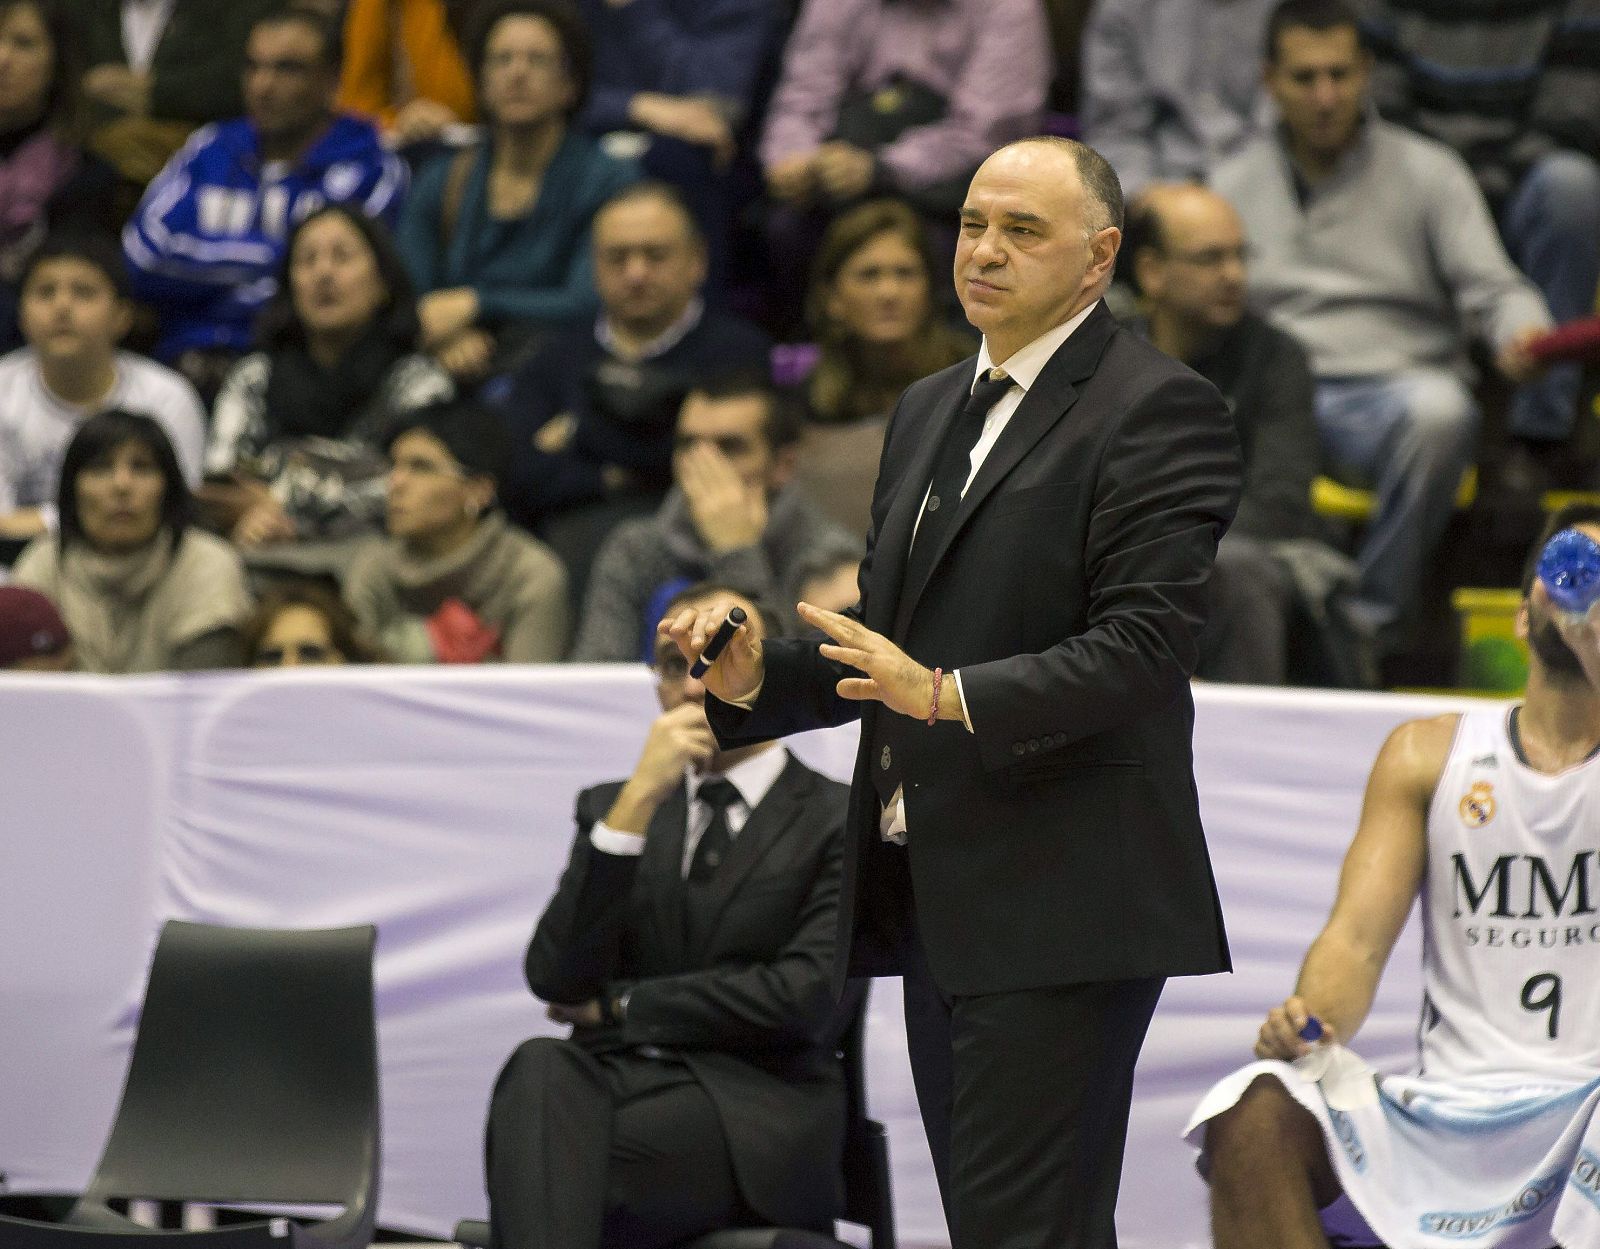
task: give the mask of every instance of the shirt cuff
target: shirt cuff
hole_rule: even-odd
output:
[[[723,700],[729,705],[748,712],[752,710],[759,697],[764,684],[764,676],[758,684],[745,698],[738,700]]]
[[[961,679],[960,670],[953,670],[950,674],[954,679],[959,700],[963,723],[969,733],[975,733],[968,708]]]
[[[38,505],[37,510],[47,532],[54,534],[59,531],[59,514],[57,504],[53,502],[45,502]]]
[[[644,836],[615,830],[602,821],[598,821],[592,826],[589,838],[592,848],[599,852],[622,857],[637,857],[643,854],[646,839]]]

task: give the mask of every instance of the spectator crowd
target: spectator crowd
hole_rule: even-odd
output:
[[[863,999],[830,994],[836,915],[858,880],[845,833],[848,793],[765,739],[726,745],[707,720],[706,688],[656,626],[664,615],[738,603],[752,639],[776,639],[856,600],[878,464],[908,385],[991,358],[952,301],[949,276],[971,175],[994,149],[1025,136],[1079,137],[1111,160],[1127,194],[1126,227],[1089,228],[1109,311],[1222,394],[1242,452],[1242,498],[1211,572],[1196,678],[1375,689],[1397,681],[1437,629],[1466,503],[1502,516],[1549,511],[1600,542],[1600,0],[747,0],[0,0],[0,670],[113,674],[369,663],[645,663],[660,705],[629,777],[579,793],[571,859],[527,952],[527,982],[571,1038],[529,1040],[502,1070],[489,1107],[486,1166],[496,1244],[665,1245],[751,1220],[829,1228],[852,1097],[841,1063]],[[1435,724],[1408,765],[1382,759],[1336,911],[1306,966],[1336,1035],[1356,1026],[1421,877],[1422,852],[1367,847],[1420,832],[1441,771],[1524,748],[1517,720],[1478,716],[1459,762]],[[1253,1093],[1208,1114],[1218,1121],[1218,1245],[1252,1245],[1269,1212],[1306,1222],[1309,1186],[1286,1097]],[[1529,568],[1519,626],[1533,643],[1526,718],[1548,781],[1593,761],[1600,651],[1566,645]],[[1295,1057],[1307,1022],[1298,995],[1268,1019],[1259,1056]],[[1139,761],[1083,758],[1069,763],[1127,807]],[[881,747],[882,840],[906,842],[906,793]],[[1338,485],[1368,493],[1364,524],[1341,532],[1316,501]],[[1330,940],[1373,974],[1353,988],[1313,974]],[[1584,832],[1554,787],[1525,817]],[[1005,212],[991,223],[1021,250],[1044,217]],[[1475,783],[1459,809],[1469,830],[1495,813]],[[1002,994],[940,995],[943,1020]],[[1046,550],[1053,508],[1032,507],[1024,524]],[[1116,527],[1120,503],[1098,496],[1086,525]],[[1593,1081],[1593,1027],[1568,1043]],[[1054,594],[1043,558],[1029,595]],[[1112,177],[1093,200],[1122,205]]]
[[[1221,389],[1233,410],[1246,463],[1244,502],[1219,555],[1198,676],[1221,681],[1376,686],[1438,612],[1441,565],[1463,496],[1526,498],[1597,486],[1593,372],[1548,344],[1552,328],[1593,315],[1600,276],[1600,51],[1593,0],[1535,0],[1449,15],[1423,0],[302,0],[0,0],[0,489],[1,631],[22,639],[15,660],[106,672],[319,662],[649,661],[661,604],[705,579],[759,600],[788,629],[800,595],[848,605],[885,427],[905,386],[973,355],[979,342],[951,304],[947,273],[967,178],[993,147],[1031,133],[1079,135],[1113,161],[1131,204],[1112,309]],[[1335,533],[1311,505],[1318,476],[1372,491],[1371,518],[1359,535]]]

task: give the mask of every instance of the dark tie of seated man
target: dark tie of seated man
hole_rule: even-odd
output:
[[[486,1134],[486,1168],[493,1242],[500,1249],[651,1249],[731,1225],[773,1225],[829,1231],[842,1206],[841,1155],[846,1108],[831,983],[847,788],[814,772],[773,743],[719,750],[704,714],[704,689],[671,641],[662,639],[654,667],[660,707],[631,776],[580,792],[576,804],[577,833],[566,870],[534,933],[526,959],[527,982],[557,1022],[573,1025],[570,1038],[530,1038],[513,1053],[495,1085]],[[683,590],[674,605],[740,604],[759,632],[771,631],[755,601],[720,586]]]

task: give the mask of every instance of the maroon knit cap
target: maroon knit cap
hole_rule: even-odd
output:
[[[0,585],[0,668],[10,667],[20,661],[32,657],[59,653],[71,643],[70,635],[55,605],[43,594],[24,587]]]

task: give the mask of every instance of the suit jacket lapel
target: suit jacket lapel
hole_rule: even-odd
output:
[[[648,881],[652,889],[649,908],[654,931],[649,935],[647,949],[659,954],[659,966],[672,969],[685,968],[685,886],[682,876],[682,860],[686,840],[688,809],[687,786],[681,783],[655,813],[647,833],[640,881]]]
[[[902,584],[913,532],[940,447],[967,397],[973,375],[970,367],[963,366],[957,383],[934,406],[920,433],[911,459],[900,476],[900,486],[885,519],[883,530],[874,540],[872,579],[867,599],[868,613],[863,623],[874,630],[888,633],[903,588]]]
[[[902,638],[931,574],[983,501],[1038,441],[1060,420],[1077,399],[1076,385],[1091,377],[1118,324],[1101,302],[1050,359],[1023,398],[962,499],[954,525],[946,532],[929,566],[927,578],[917,585],[902,585],[894,617],[894,637]],[[925,475],[932,477],[931,454]],[[920,491],[913,507],[920,508]],[[947,418],[940,430],[949,428]],[[905,501],[897,498],[897,508]]]
[[[700,936],[685,953],[700,966],[713,945],[721,914],[746,878],[762,859],[787,826],[800,814],[801,806],[795,784],[801,766],[792,756],[759,805],[753,809],[731,846],[727,855],[701,893],[693,930]]]

